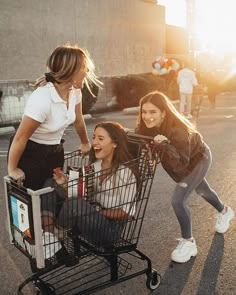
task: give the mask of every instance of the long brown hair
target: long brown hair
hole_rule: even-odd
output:
[[[77,44],[72,46],[69,42],[67,44],[56,47],[51,54],[48,59],[46,64],[48,71],[45,75],[41,76],[36,82],[36,83],[32,85],[35,89],[40,86],[44,86],[48,82],[55,82],[59,84],[61,83],[65,83],[73,79],[74,74],[80,70],[86,69],[87,73],[85,79],[85,83],[90,91],[89,85],[94,84],[99,87],[103,84],[99,81],[94,72],[95,66],[87,50],[81,49]]]
[[[149,102],[156,106],[161,112],[165,111],[165,117],[159,129],[163,135],[167,136],[171,130],[172,126],[180,126],[186,130],[189,134],[197,131],[194,126],[178,112],[173,104],[167,96],[161,92],[155,91],[148,94],[141,98],[139,102],[140,108],[139,114],[137,120],[137,132],[144,135],[155,136],[156,130],[155,128],[147,128],[142,118],[142,110],[143,104]]]

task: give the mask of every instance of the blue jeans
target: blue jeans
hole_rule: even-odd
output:
[[[212,161],[212,157],[211,152],[208,146],[206,146],[203,157],[195,167],[191,173],[180,182],[176,186],[172,198],[172,205],[175,213],[180,225],[181,229],[182,237],[187,239],[192,237],[192,227],[191,214],[187,202],[188,198],[193,190],[195,190],[197,194],[206,200],[210,204],[219,212],[220,212],[224,209],[224,205],[219,198],[217,194],[209,185],[205,177],[207,173]]]
[[[61,227],[69,229],[73,228],[75,230],[83,237],[90,242],[96,246],[101,247],[106,247],[110,246],[114,243],[120,238],[125,222],[123,221],[118,221],[109,219],[100,213],[96,211],[96,208],[87,201],[79,198],[74,197],[66,200],[63,205],[57,218],[57,224]]]
[[[54,191],[41,196],[41,212],[43,216],[55,218],[58,226],[68,229],[73,229],[88,241],[99,247],[108,247],[115,243],[120,237],[126,222],[124,221],[118,221],[109,219],[96,210],[95,206],[83,199],[76,197],[66,199],[66,194],[62,187],[55,182],[54,179],[50,178],[45,182],[44,187],[53,187]]]

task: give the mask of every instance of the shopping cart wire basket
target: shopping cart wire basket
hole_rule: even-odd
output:
[[[39,294],[90,294],[96,291],[146,273],[146,284],[149,289],[154,290],[160,285],[160,276],[152,266],[151,259],[137,248],[155,172],[159,160],[149,137],[128,133],[130,151],[133,156],[132,160],[119,167],[115,175],[109,177],[97,171],[93,165],[89,165],[87,156],[82,158],[78,150],[65,155],[65,163],[63,169],[69,176],[68,183],[62,187],[49,180],[41,190],[34,191],[18,185],[7,176],[4,179],[7,210],[9,225],[10,242],[29,259],[33,274],[18,287],[18,294],[23,294],[23,289],[30,281]],[[106,178],[110,181],[101,182],[101,177]],[[104,217],[104,212],[109,215]]]

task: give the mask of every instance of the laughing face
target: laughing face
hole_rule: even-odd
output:
[[[114,143],[109,135],[109,134],[105,129],[101,127],[97,127],[94,132],[92,140],[92,146],[94,150],[96,158],[105,161],[103,160],[108,161],[111,163],[113,157],[115,147],[116,149],[116,144]]]
[[[142,105],[141,115],[144,122],[147,128],[159,127],[163,121],[165,116],[165,111],[162,112],[160,109],[150,102],[147,102]]]

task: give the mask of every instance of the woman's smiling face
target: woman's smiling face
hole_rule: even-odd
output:
[[[109,134],[105,129],[101,127],[97,127],[94,131],[92,140],[92,144],[95,154],[96,158],[102,160],[108,160],[111,162],[112,162],[114,151],[115,147],[116,149],[116,144],[114,143],[109,135]]]
[[[142,119],[144,122],[147,128],[159,127],[161,124],[165,116],[165,111],[162,112],[160,109],[150,102],[147,102],[142,105],[141,113]]]

